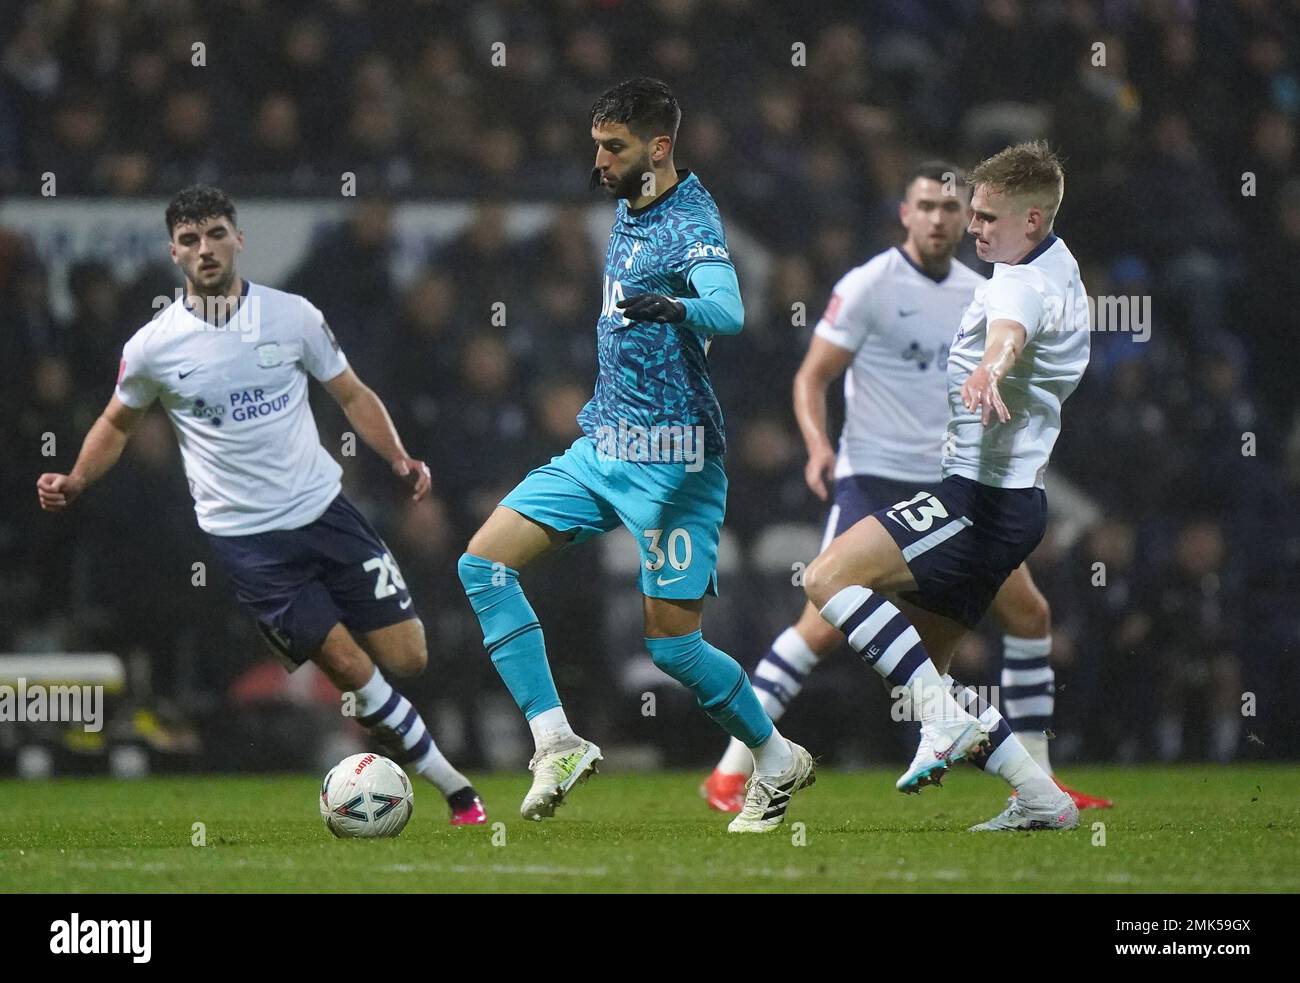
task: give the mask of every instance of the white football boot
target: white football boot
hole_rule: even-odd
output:
[[[1011,797],[1007,809],[989,821],[970,827],[968,831],[1045,830],[1066,830],[1076,828],[1079,822],[1079,812],[1071,797],[1066,792],[1060,792],[1055,796],[1026,801],[1026,796],[1020,795]]]
[[[931,770],[927,771],[923,766],[934,761],[933,748],[927,728],[921,726],[918,746],[911,764],[903,776],[897,780],[896,787],[899,791],[909,794],[918,794],[921,788],[931,785],[940,786],[945,769]],[[904,779],[909,775],[913,776],[912,782],[905,784]]]
[[[944,774],[951,764],[977,752],[988,740],[987,728],[975,718],[962,712],[963,719],[946,725],[922,723],[920,740],[916,755],[908,768],[896,782],[896,789],[907,794],[918,793],[923,786],[940,785]]]
[[[782,824],[791,798],[794,793],[815,783],[815,762],[807,750],[792,741],[787,741],[795,759],[790,770],[779,776],[751,776],[746,785],[746,794],[743,808],[727,827],[731,833],[746,832],[760,833],[775,829]]]
[[[533,782],[520,807],[520,813],[524,819],[536,821],[551,817],[573,787],[598,772],[597,763],[602,760],[601,749],[593,743],[580,739],[580,743],[575,746],[555,750],[539,749],[528,764],[533,776]]]

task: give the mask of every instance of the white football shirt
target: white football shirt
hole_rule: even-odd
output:
[[[856,354],[845,376],[845,423],[840,439],[835,478],[865,474],[901,481],[936,483],[941,479],[941,457],[948,412],[945,390],[949,343],[977,286],[986,281],[974,271],[954,259],[945,278],[937,282],[895,246],[845,274],[836,285],[827,308],[815,330],[817,336]]]
[[[302,297],[245,281],[246,293],[237,312],[220,329],[199,318],[178,299],[133,335],[124,347],[116,394],[125,405],[142,410],[158,398],[175,428],[200,528],[215,535],[230,536],[301,527],[317,519],[341,490],[341,468],[321,444],[308,398],[308,373],[323,383],[341,374],[348,363],[318,309]]]
[[[951,414],[943,455],[943,475],[962,475],[983,484],[1004,488],[1043,487],[1043,474],[1060,431],[1062,403],[1077,386],[1087,366],[1090,352],[1089,312],[1086,293],[1077,262],[1063,240],[1052,234],[1017,265],[995,264],[991,279],[979,285],[953,342],[948,367],[948,401]],[[1001,424],[994,415],[986,428],[977,414],[966,410],[961,401],[961,386],[984,357],[987,325],[1001,318],[1015,321],[1026,327],[1026,347],[998,388],[1012,419]]]

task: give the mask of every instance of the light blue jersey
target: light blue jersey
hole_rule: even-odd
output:
[[[725,448],[722,415],[708,375],[706,350],[711,335],[738,333],[743,325],[743,306],[715,205],[694,176],[680,171],[678,183],[639,211],[620,201],[607,252],[602,309],[598,323],[598,376],[595,393],[577,417],[584,432],[565,453],[530,472],[500,504],[577,542],[624,525],[641,547],[640,590],[648,597],[692,601],[717,592],[716,565],[728,483],[721,459]],[[457,569],[483,631],[485,647],[524,716],[532,722],[562,705],[550,671],[540,624],[519,585],[518,572],[482,556],[465,553]],[[762,747],[773,738],[774,727],[737,662],[707,643],[699,629],[677,637],[645,637],[645,647],[655,665],[688,689],[711,719],[750,748]],[[617,304],[640,293],[674,298],[684,311],[681,323],[628,322]],[[527,819],[551,814],[533,806],[533,790],[520,810]],[[544,739],[538,737],[538,757],[543,760]],[[585,755],[600,750],[587,742]]]
[[[604,306],[598,322],[599,370],[595,393],[577,418],[585,433],[568,451],[529,473],[501,504],[580,541],[624,524],[638,541],[642,552],[641,591],[650,596],[692,600],[717,591],[715,568],[728,484],[721,458],[725,447],[721,410],[709,379],[705,348],[711,332],[737,333],[743,322],[743,310],[716,206],[694,175],[681,171],[679,182],[644,209],[632,210],[620,201],[606,261]],[[615,304],[641,292],[680,297],[688,311],[684,323],[627,322]]]
[[[584,433],[600,444],[612,434],[639,427],[652,432],[669,428],[702,427],[705,454],[715,455],[725,452],[723,416],[709,377],[705,335],[685,325],[627,321],[616,305],[627,297],[649,292],[684,299],[699,297],[690,281],[693,270],[707,263],[733,268],[719,214],[714,201],[693,173],[681,171],[678,183],[646,207],[633,210],[621,199],[609,241],[604,271],[602,311],[597,322],[598,374],[594,395],[577,417]]]

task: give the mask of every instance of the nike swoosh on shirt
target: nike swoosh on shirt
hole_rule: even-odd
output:
[[[899,309],[898,314],[899,317],[908,317],[913,315],[919,312],[919,309],[907,310]]]
[[[413,598],[408,598],[403,602],[399,602],[399,607],[404,610],[411,606],[413,602]]]
[[[663,587],[677,582],[686,578],[686,574],[666,581],[661,576],[656,581],[658,586]]]
[[[185,379],[189,375],[193,373],[197,369],[193,368],[188,371],[182,372],[178,371],[178,375],[181,380]]]

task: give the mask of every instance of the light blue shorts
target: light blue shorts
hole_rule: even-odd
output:
[[[624,525],[637,539],[641,553],[640,588],[644,595],[689,601],[718,593],[716,569],[719,538],[725,512],[727,478],[718,455],[703,457],[701,470],[689,471],[685,463],[638,463],[600,455],[593,440],[583,435],[564,453],[530,472],[499,504],[557,531],[571,533],[575,543]]]

